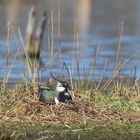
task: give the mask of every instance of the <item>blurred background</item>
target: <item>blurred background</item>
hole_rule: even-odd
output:
[[[102,74],[106,78],[110,76],[116,64],[117,55],[119,55],[119,60],[121,64],[131,57],[131,59],[126,64],[121,67],[121,74],[132,77],[136,71],[137,78],[140,76],[139,68],[140,70],[140,54],[140,19],[139,15],[140,11],[140,1],[138,0],[76,0],[9,0],[0,0],[0,72],[0,77],[2,80],[5,73],[5,68],[8,64],[9,79],[9,83],[23,78],[23,69],[24,63],[21,63],[19,54],[16,53],[19,48],[21,55],[24,53],[22,48],[24,43],[25,34],[29,10],[34,4],[37,8],[37,15],[38,19],[43,11],[46,10],[48,14],[48,22],[46,28],[41,55],[42,62],[45,66],[40,71],[41,78],[45,79],[48,77],[50,68],[49,47],[53,45],[54,49],[54,57],[51,68],[55,75],[59,75],[62,71],[66,76],[67,74],[66,70],[62,70],[63,68],[63,62],[65,62],[70,69],[73,77],[75,80],[79,75],[81,79],[85,79],[84,78],[85,73],[88,73],[89,77],[99,80]]]

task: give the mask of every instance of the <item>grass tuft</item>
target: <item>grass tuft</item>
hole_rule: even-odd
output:
[[[31,84],[18,84],[11,88],[7,89],[5,94],[1,88],[0,98],[1,102],[0,103],[0,130],[4,130],[11,134],[14,132],[14,136],[18,134],[37,131],[37,132],[45,130],[50,131],[62,131],[80,129],[91,128],[95,129],[96,125],[98,128],[96,133],[98,133],[98,129],[101,131],[105,131],[104,127],[108,124],[107,129],[115,130],[119,129],[119,133],[122,128],[125,133],[127,128],[127,132],[130,133],[136,132],[140,130],[140,97],[135,95],[131,96],[128,98],[127,94],[121,95],[113,92],[116,92],[116,89],[106,91],[106,92],[86,90],[79,91],[78,89],[74,90],[74,94],[75,96],[74,101],[67,103],[61,103],[58,105],[46,105],[39,103],[37,96],[38,87]]]

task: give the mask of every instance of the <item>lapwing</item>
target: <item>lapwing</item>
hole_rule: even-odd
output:
[[[57,83],[55,90],[52,90],[45,86],[40,86],[39,89],[39,101],[47,104],[59,104],[59,102],[63,102],[65,103],[69,101],[72,101],[72,97],[70,93],[70,89],[69,84],[65,81],[58,80],[57,78],[52,75],[52,74],[51,72],[51,77],[58,82]]]

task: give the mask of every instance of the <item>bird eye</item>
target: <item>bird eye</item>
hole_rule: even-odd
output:
[[[65,86],[68,86],[68,84],[64,82],[63,85],[63,86],[67,87]]]

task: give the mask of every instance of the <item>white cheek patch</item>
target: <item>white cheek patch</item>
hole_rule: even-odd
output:
[[[70,95],[67,91],[65,94],[66,96],[70,96]]]
[[[59,92],[61,92],[65,91],[65,88],[64,87],[58,87],[55,89]]]

